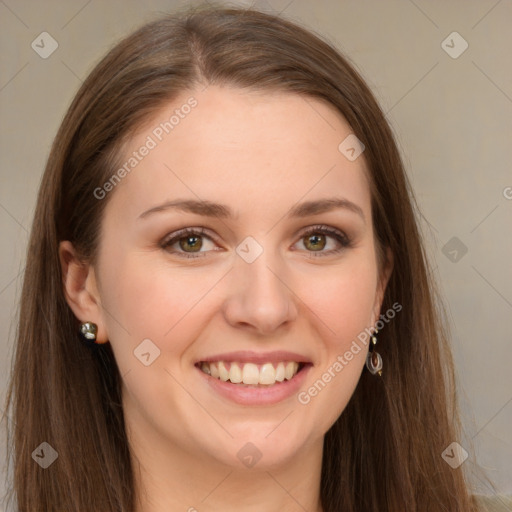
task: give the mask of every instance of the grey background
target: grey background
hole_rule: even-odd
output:
[[[509,0],[457,1],[396,0],[390,1],[272,0],[252,2],[233,2],[229,5],[251,6],[285,15],[322,35],[350,57],[376,94],[397,137],[423,216],[422,227],[449,314],[460,389],[460,398],[467,437],[458,441],[470,453],[465,465],[477,493],[492,494],[492,489],[472,468],[476,460],[502,493],[512,493],[512,445],[510,439],[512,413],[511,331],[512,303],[512,66],[512,4]],[[121,37],[158,14],[196,2],[158,1],[68,1],[0,0],[0,173],[0,222],[2,237],[0,252],[0,303],[1,329],[0,396],[3,406],[11,357],[26,246],[39,183],[53,137],[73,95],[96,62]],[[59,43],[56,51],[44,60],[30,45],[45,30]],[[463,41],[448,35],[456,30],[469,46],[457,59],[445,52],[460,52]],[[5,461],[5,447],[1,444],[1,461]]]

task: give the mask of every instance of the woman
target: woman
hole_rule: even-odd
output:
[[[78,92],[58,132],[41,185],[29,247],[9,404],[13,406],[14,486],[19,511],[119,511],[156,512],[166,510],[385,511],[478,510],[471,501],[460,465],[452,468],[441,455],[460,436],[457,410],[453,398],[453,367],[415,217],[414,202],[390,128],[372,94],[359,75],[337,51],[311,33],[283,19],[250,10],[208,8],[151,22],[121,42],[97,65]]]

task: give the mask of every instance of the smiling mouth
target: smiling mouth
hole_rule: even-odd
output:
[[[270,362],[262,364],[236,362],[214,361],[201,361],[195,364],[202,372],[212,377],[225,382],[253,387],[266,387],[280,384],[284,381],[289,381],[306,366],[310,365],[310,363],[300,363],[292,361],[286,361],[275,363]]]

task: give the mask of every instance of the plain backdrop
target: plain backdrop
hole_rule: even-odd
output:
[[[376,95],[396,135],[419,204],[427,247],[448,308],[466,439],[455,440],[468,449],[467,470],[476,460],[486,471],[501,493],[512,493],[512,446],[510,438],[512,422],[512,320],[512,65],[512,2],[505,0],[443,0],[343,1],[272,0],[223,4],[253,6],[285,16],[317,32],[346,54],[365,78]],[[81,0],[54,1],[0,0],[0,169],[0,218],[1,234],[0,301],[1,329],[0,396],[3,406],[12,353],[18,303],[23,273],[26,247],[39,183],[52,142],[64,113],[82,81],[111,46],[142,23],[193,2],[161,1]],[[45,59],[31,46],[46,31],[59,46]],[[472,476],[476,490],[485,495],[493,492],[481,478]],[[5,446],[1,444],[1,461],[5,461]]]

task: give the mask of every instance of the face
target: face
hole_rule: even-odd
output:
[[[284,463],[309,446],[317,445],[347,405],[363,369],[368,346],[354,341],[377,321],[384,287],[383,276],[378,273],[370,197],[363,154],[352,162],[337,148],[352,131],[344,119],[331,107],[321,101],[284,93],[260,93],[210,86],[203,92],[196,90],[178,97],[135,134],[125,149],[123,163],[136,156],[122,180],[108,191],[96,267],[92,270],[95,293],[101,305],[98,310],[99,335],[110,341],[122,376],[124,412],[130,430],[146,433],[139,440],[151,439],[193,457],[239,467],[242,463],[239,450],[250,442],[246,450],[262,453],[260,466]],[[250,386],[225,381],[215,375],[224,371],[216,364],[198,368],[200,362],[223,360],[231,378],[270,382],[283,378],[279,363],[293,373],[293,362],[301,363],[297,375],[271,385]],[[177,108],[178,114],[168,134],[162,127]]]

